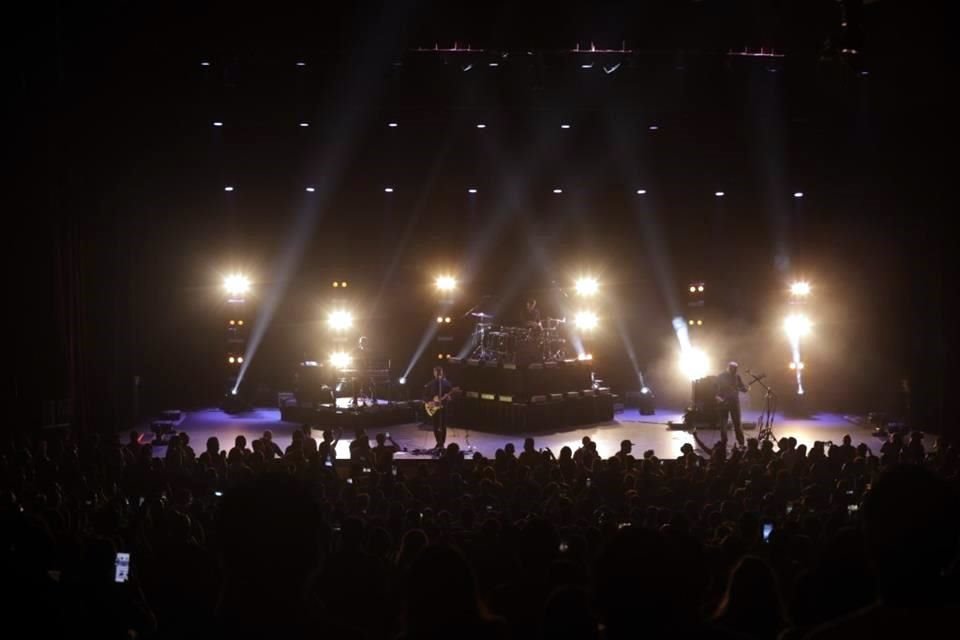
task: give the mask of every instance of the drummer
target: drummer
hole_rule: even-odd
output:
[[[524,325],[529,328],[541,329],[541,319],[540,312],[537,306],[537,300],[531,297],[527,299],[525,310],[525,320]]]

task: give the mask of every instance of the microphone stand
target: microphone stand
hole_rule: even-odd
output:
[[[758,441],[762,441],[769,440],[776,443],[776,439],[772,429],[773,422],[776,409],[776,395],[770,387],[762,381],[763,375],[758,376],[754,374],[749,370],[745,371],[753,380],[749,383],[748,387],[756,383],[765,389],[765,400],[764,409],[758,420]]]

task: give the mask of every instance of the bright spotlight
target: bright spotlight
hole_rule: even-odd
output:
[[[229,357],[228,358],[228,362],[231,364],[235,363],[236,361],[235,357],[231,356]]]
[[[555,194],[561,194],[563,193],[562,189],[558,188],[554,188],[552,192]]]
[[[328,315],[327,322],[329,328],[334,331],[345,331],[353,327],[353,316],[349,311],[341,310],[330,311]]]
[[[245,359],[241,356],[236,358],[236,362],[242,364],[244,360]]]
[[[702,350],[692,347],[681,352],[679,364],[680,371],[691,381],[697,380],[706,376],[710,369],[710,365],[708,357]]]
[[[232,192],[234,191],[234,187],[229,185],[224,187],[224,191],[227,192]]]
[[[396,128],[398,127],[398,123],[394,122],[387,123],[389,128]]]
[[[592,354],[584,353],[578,355],[578,360],[581,361],[591,361],[593,358]]]
[[[588,297],[595,295],[599,289],[599,283],[596,278],[590,276],[586,276],[577,279],[575,283],[575,290],[578,295]]]
[[[400,377],[398,381],[400,385],[405,385],[407,381],[406,377]]]
[[[452,320],[451,317],[448,316],[444,318],[444,322],[448,324],[451,323]]]
[[[798,281],[791,284],[790,289],[791,295],[798,297],[803,297],[808,296],[811,292],[811,287],[809,282],[803,281]]]
[[[477,194],[478,192],[479,191],[475,188],[468,188],[468,193],[471,194]]]
[[[563,123],[565,124],[561,124],[561,129],[562,129],[566,130],[571,128],[571,125],[569,124]]]
[[[212,123],[214,127],[221,127],[223,126],[223,122],[221,121],[215,121]]]
[[[449,292],[455,289],[457,284],[456,278],[450,275],[440,275],[435,280],[435,285],[438,290],[444,292]]]
[[[311,125],[307,122],[300,122],[299,125],[302,128],[306,128],[310,126]]]
[[[597,315],[591,311],[579,311],[575,317],[575,322],[577,329],[589,331],[596,329],[599,322]]]
[[[652,131],[656,131],[659,129],[658,125],[650,125],[648,128],[648,130]]]
[[[309,193],[314,193],[315,191],[315,187],[307,187],[306,186],[305,191]]]
[[[437,319],[436,318],[438,324],[442,323],[443,322],[443,318],[442,316],[438,316]]]
[[[703,292],[704,290],[704,286],[701,284],[702,285],[698,285],[697,290],[699,292]]]
[[[696,286],[692,285],[689,288],[689,292],[691,293],[695,293],[696,291]]]
[[[802,314],[793,314],[784,319],[784,328],[787,335],[791,340],[796,340],[809,334],[812,324],[809,318]]]
[[[716,191],[715,194],[716,197],[721,197],[725,196],[725,192],[723,191]]]
[[[242,274],[230,274],[224,278],[224,288],[227,294],[232,297],[240,297],[246,294],[250,291],[251,285],[249,278]]]
[[[640,393],[646,395],[650,394],[651,392],[650,388],[645,386],[641,388]]]
[[[487,125],[483,123],[479,123],[476,125],[477,129],[485,129]]]
[[[348,353],[340,351],[342,352],[334,352],[329,359],[330,364],[337,369],[347,369],[352,363],[352,356]]]
[[[636,192],[637,195],[646,195],[647,191],[646,189],[637,189]]]
[[[793,197],[799,199],[804,197],[804,193],[799,191],[798,191],[793,194]]]
[[[394,191],[395,190],[391,187],[385,187],[384,190],[385,193],[393,193]]]

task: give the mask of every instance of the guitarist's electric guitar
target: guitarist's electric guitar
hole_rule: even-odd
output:
[[[452,396],[460,391],[460,387],[454,387],[449,392],[442,396],[434,396],[433,400],[425,402],[424,405],[425,410],[429,417],[433,417],[439,410],[443,408],[445,402]]]

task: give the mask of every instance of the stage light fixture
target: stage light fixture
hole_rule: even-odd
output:
[[[314,193],[315,191],[315,187],[309,186],[305,188],[305,191],[309,193]]]
[[[443,317],[439,316],[438,315],[437,319],[436,319],[438,324],[442,323],[443,321]]]
[[[244,295],[250,291],[251,285],[249,278],[242,274],[236,273],[225,276],[223,284],[225,290],[228,295],[232,297],[239,297]]]
[[[637,195],[645,195],[647,194],[647,190],[645,189],[638,189],[636,192]]]
[[[468,188],[468,193],[471,194],[477,194],[478,192],[479,191],[475,188]]]
[[[561,194],[563,193],[562,189],[558,188],[554,188],[552,192],[555,194]]]
[[[348,284],[346,281],[341,281],[340,285],[342,289],[343,288],[347,288]]]
[[[235,363],[235,359],[233,356],[229,356],[231,357],[228,357],[228,362],[231,364]]]
[[[688,322],[689,325],[692,326],[694,325],[694,320],[692,319],[691,318]]]
[[[597,279],[591,276],[584,276],[577,279],[575,283],[575,290],[578,295],[586,297],[590,297],[596,295],[599,289],[599,283]]]
[[[203,61],[199,64],[203,67],[209,67],[211,63],[207,61]]]
[[[593,358],[592,354],[584,353],[578,355],[578,361],[591,361]]]
[[[651,131],[656,131],[659,129],[658,125],[651,125],[647,128]]]
[[[807,297],[811,292],[811,287],[809,282],[803,281],[798,281],[791,284],[790,289],[791,296],[800,297]]]
[[[299,125],[302,128],[306,128],[310,126],[311,125],[307,122],[300,122]]]
[[[242,320],[237,321],[237,323],[239,326],[243,326],[244,325],[244,321]]]
[[[689,292],[692,293],[696,293],[696,286],[692,285],[689,288]]]
[[[237,363],[241,364],[245,361],[244,360],[242,356],[236,358]]]
[[[697,324],[698,326],[702,326],[703,324],[703,320],[697,320]]]
[[[221,121],[215,121],[212,123],[214,127],[221,127],[223,126],[223,122]]]
[[[335,310],[328,313],[327,323],[329,328],[334,331],[340,332],[348,330],[353,327],[353,315],[349,311],[343,310]]]
[[[792,341],[796,341],[800,338],[809,334],[812,327],[810,319],[805,314],[790,314],[784,321],[784,329],[788,337]]]
[[[236,321],[234,320],[230,320],[229,323],[231,325],[235,325],[236,323]]]
[[[716,197],[723,197],[725,196],[725,192],[723,191],[716,191],[715,194]]]
[[[224,187],[224,191],[227,192],[232,192],[234,191],[234,187],[229,185]]]
[[[709,359],[705,352],[697,348],[691,347],[681,351],[679,365],[680,370],[686,378],[692,381],[700,379],[706,376],[710,370],[710,364]]]
[[[793,197],[799,199],[804,197],[804,193],[799,191],[793,194]]]
[[[398,381],[399,384],[401,385],[405,385],[407,381],[406,377],[400,377]]]
[[[645,386],[640,389],[640,393],[644,395],[647,395],[651,393],[651,391],[649,387]]]
[[[703,286],[702,284],[697,286],[697,291],[702,293],[704,290],[704,284]]]
[[[489,67],[494,68],[498,67],[500,63],[496,62],[489,62],[488,65]]]
[[[385,193],[394,193],[394,188],[390,187],[385,187],[384,190]]]
[[[479,123],[476,125],[477,129],[485,129],[487,125],[483,123]]]
[[[297,67],[305,67],[306,65],[306,63],[302,61],[298,61],[295,63]]]
[[[441,275],[436,277],[435,284],[436,289],[442,292],[448,292],[452,291],[456,288],[457,284],[456,278],[450,275]]]
[[[451,323],[451,317],[448,316],[444,318],[444,322],[448,324]]]
[[[561,129],[567,130],[571,128],[571,125],[565,123],[560,125]]]
[[[388,125],[389,128],[396,128],[398,127],[398,123],[396,122],[392,122],[388,123]]]
[[[339,283],[338,281],[334,281],[332,284],[333,288],[339,288]]]
[[[579,311],[575,317],[575,323],[578,330],[591,331],[597,328],[599,321],[597,315],[591,311]]]
[[[347,369],[352,363],[352,357],[349,353],[338,351],[330,355],[329,361],[331,365],[337,369]]]

